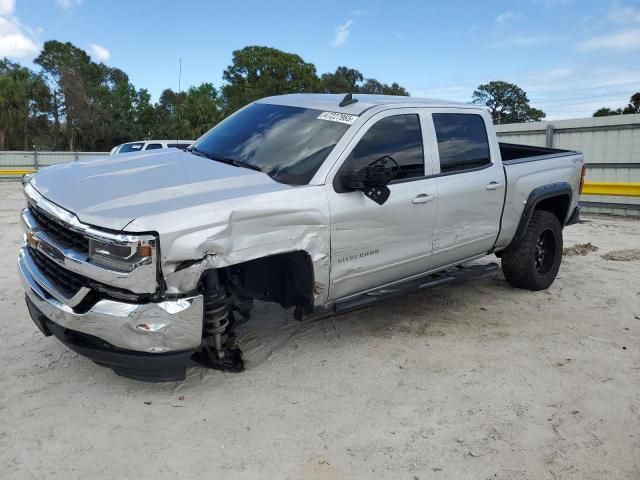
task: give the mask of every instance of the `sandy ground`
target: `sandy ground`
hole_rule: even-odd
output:
[[[464,284],[404,297],[363,311],[313,323],[299,323],[278,309],[261,305],[242,335],[249,370],[241,374],[226,374],[194,367],[183,383],[149,384],[123,379],[67,350],[53,338],[42,337],[27,315],[16,273],[15,260],[21,234],[16,214],[23,202],[17,183],[1,183],[0,188],[0,288],[1,333],[0,364],[0,479],[99,479],[151,478],[306,479],[380,478],[399,479],[639,479],[640,473],[640,260],[604,260],[601,255],[620,250],[640,248],[640,221],[595,217],[566,230],[565,246],[590,242],[599,250],[566,257],[556,283],[547,291],[533,293],[509,288],[501,274]]]

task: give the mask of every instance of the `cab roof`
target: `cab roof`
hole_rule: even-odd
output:
[[[379,106],[414,107],[449,107],[482,109],[482,106],[474,105],[465,103],[414,97],[383,95],[353,94],[353,99],[358,101],[341,107],[340,103],[345,99],[345,94],[288,94],[284,95],[268,97],[258,100],[257,103],[292,106],[318,110],[345,113],[353,115],[359,115],[371,108]]]

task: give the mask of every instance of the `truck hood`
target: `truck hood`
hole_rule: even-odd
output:
[[[169,149],[147,153],[124,154],[88,161],[67,163],[46,168],[32,178],[31,183],[37,191],[49,200],[76,215],[83,223],[115,230],[122,230],[136,218],[235,198],[288,189],[293,187],[275,182],[268,175],[249,169],[228,165],[175,149]]]

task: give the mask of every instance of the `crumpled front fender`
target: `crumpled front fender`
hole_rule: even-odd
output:
[[[207,269],[227,267],[255,259],[287,252],[304,251],[311,257],[314,270],[314,304],[319,305],[324,304],[328,298],[330,233],[329,228],[329,208],[324,186],[303,186],[234,199],[134,220],[129,227],[135,230],[159,230],[160,236],[162,267],[168,294],[186,294],[194,291],[202,273]]]

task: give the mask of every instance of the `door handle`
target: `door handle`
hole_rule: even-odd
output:
[[[435,200],[435,195],[431,194],[418,194],[412,201],[413,204],[422,204],[430,202],[434,200]]]
[[[496,190],[500,189],[505,185],[502,183],[500,183],[493,181],[486,186],[486,190]]]

